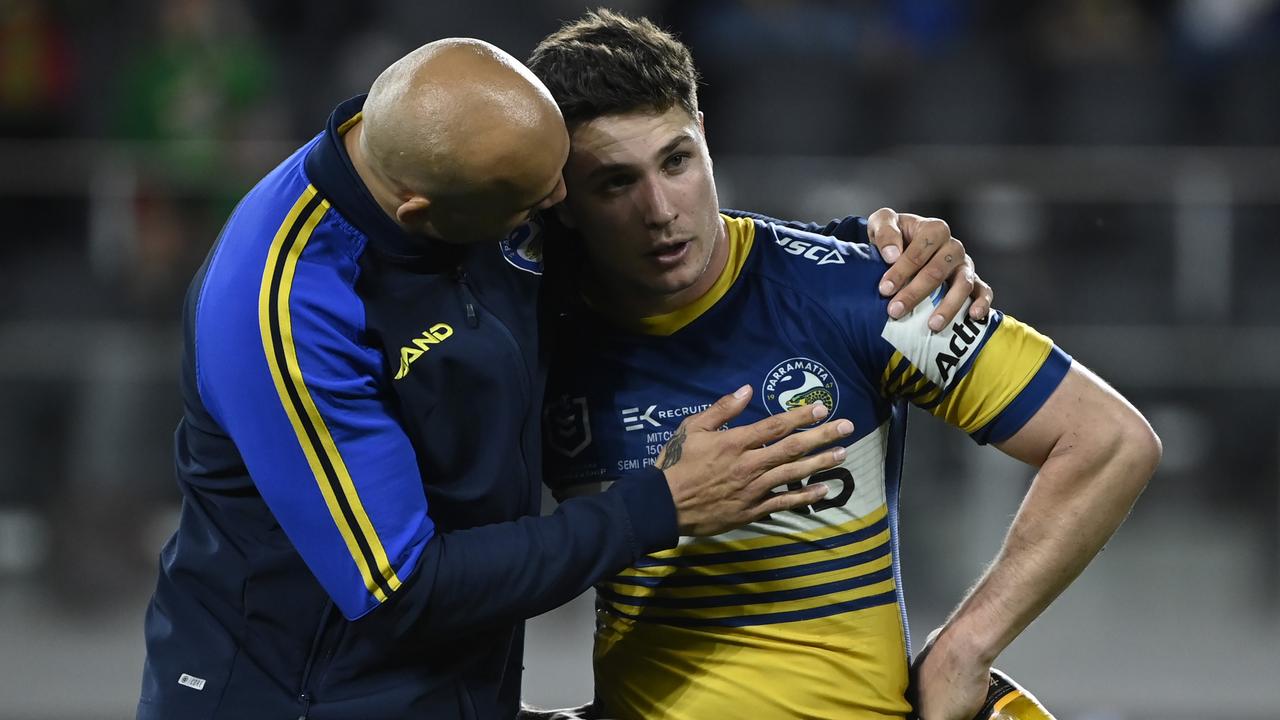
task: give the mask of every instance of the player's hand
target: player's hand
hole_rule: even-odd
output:
[[[742,427],[719,431],[722,426],[743,411],[751,397],[751,386],[745,386],[733,394],[722,397],[708,409],[685,419],[659,455],[656,466],[664,472],[674,500],[681,535],[715,535],[774,513],[812,504],[826,497],[827,488],[823,484],[777,493],[772,490],[842,463],[845,455],[843,446],[812,454],[816,448],[831,444],[852,433],[853,425],[847,420],[832,421],[807,430],[796,432],[825,418],[829,411],[821,404],[803,406]]]
[[[992,308],[993,289],[977,276],[972,258],[968,256],[962,243],[951,235],[949,225],[942,220],[882,208],[868,217],[868,237],[891,266],[882,278],[879,290],[883,296],[893,295],[887,310],[892,318],[900,318],[929,296],[946,281],[950,284],[948,290],[927,323],[934,332],[939,331],[956,316],[967,299],[973,299],[968,315],[976,319],[984,319]]]
[[[913,706],[913,717],[923,720],[973,720],[985,702],[990,684],[991,666],[976,659],[972,654],[957,650],[955,645],[945,638],[939,639],[940,630],[935,630],[913,664],[912,671],[910,699]]]

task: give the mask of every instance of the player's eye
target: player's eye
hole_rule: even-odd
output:
[[[679,170],[684,168],[688,163],[692,156],[690,152],[679,152],[672,155],[667,159],[666,166],[666,170]]]
[[[627,187],[632,184],[633,178],[628,175],[616,175],[605,178],[598,188],[605,193],[617,192]]]

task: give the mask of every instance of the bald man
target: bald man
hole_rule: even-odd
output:
[[[770,489],[839,463],[838,453],[807,454],[839,437],[836,422],[793,434],[826,413],[809,408],[730,432],[715,432],[745,406],[750,389],[728,396],[696,418],[663,472],[652,467],[625,474],[608,493],[564,503],[553,516],[541,517],[540,412],[545,373],[537,335],[539,267],[527,248],[499,241],[536,211],[561,200],[569,137],[547,90],[520,63],[496,48],[472,39],[428,44],[386,69],[365,96],[338,106],[324,130],[260,181],[241,201],[191,286],[185,306],[184,413],[175,437],[177,478],[184,497],[179,528],[162,551],[158,584],[146,616],[147,656],[137,717],[146,719],[273,718],[513,718],[518,708],[524,619],[559,605],[650,552],[674,546],[680,534],[714,534],[772,512],[814,502],[823,488],[772,495]]]
[[[390,67],[375,82],[363,105],[362,116],[342,138],[353,167],[383,211],[411,235],[436,237],[458,245],[504,237],[534,211],[552,205],[565,197],[560,172],[568,153],[569,141],[559,110],[542,84],[520,63],[502,51],[482,41],[456,39],[433,43],[418,49]]]

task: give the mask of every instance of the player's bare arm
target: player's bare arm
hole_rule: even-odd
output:
[[[1012,524],[999,555],[942,628],[917,671],[921,720],[968,720],[985,697],[989,670],[996,657],[1077,577],[1120,525],[1153,473],[1161,455],[1160,441],[1140,413],[1095,375],[1076,363],[1040,410],[1020,431],[998,446],[1004,453],[1040,468]]]
[[[952,236],[949,225],[943,220],[881,208],[867,217],[867,237],[879,250],[890,267],[883,276],[879,288],[882,295],[892,297],[888,307],[889,316],[899,319],[946,282],[949,287],[944,297],[931,316],[928,325],[934,332],[941,330],[961,311],[966,300],[972,299],[968,316],[977,319],[985,319],[992,306],[994,290],[976,274],[973,261],[960,241]]]

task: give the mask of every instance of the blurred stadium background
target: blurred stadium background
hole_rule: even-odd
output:
[[[1280,3],[1275,0],[866,0],[618,0],[611,7],[656,18],[688,41],[705,76],[702,102],[724,204],[814,220],[888,206],[947,218],[997,292],[998,305],[1035,324],[1125,392],[1149,417],[1165,441],[1165,462],[1127,525],[1077,583],[1000,661],[1066,720],[1280,719],[1280,331],[1276,307],[1280,253]],[[320,129],[332,105],[363,90],[382,67],[412,47],[449,34],[483,37],[524,58],[538,39],[588,6],[572,1],[206,0],[0,0],[0,210],[6,236],[0,247],[0,719],[103,720],[132,717],[143,653],[141,621],[159,547],[173,526],[177,497],[170,470],[170,433],[180,411],[177,387],[180,294],[238,196],[298,143]],[[913,425],[903,502],[907,599],[917,637],[933,628],[994,551],[1031,473],[922,416]],[[589,695],[590,600],[582,599],[531,624],[525,697],[546,704],[577,702]]]

